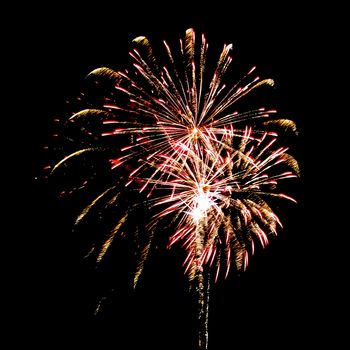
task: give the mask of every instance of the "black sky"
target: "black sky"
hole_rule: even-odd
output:
[[[29,74],[32,118],[26,123],[30,136],[32,174],[31,221],[34,231],[32,259],[27,277],[29,316],[37,317],[29,336],[39,346],[49,349],[57,342],[82,346],[101,341],[99,350],[106,344],[116,349],[193,349],[193,311],[181,265],[171,252],[159,252],[152,262],[139,290],[134,294],[124,288],[109,289],[109,297],[97,317],[91,315],[97,283],[105,283],[83,264],[76,252],[77,246],[67,225],[64,208],[56,206],[41,179],[40,172],[46,161],[41,148],[50,138],[52,119],[62,111],[66,99],[76,94],[85,75],[101,65],[121,70],[129,61],[128,52],[130,42],[135,36],[146,35],[156,47],[163,40],[174,41],[183,36],[186,29],[192,27],[198,33],[205,33],[210,50],[220,50],[225,43],[233,43],[233,58],[241,65],[255,65],[276,81],[276,91],[282,103],[280,107],[287,117],[296,121],[300,132],[297,150],[303,176],[296,193],[300,204],[285,206],[285,227],[266,250],[257,254],[247,272],[239,277],[234,276],[216,286],[212,294],[209,339],[210,349],[235,349],[246,343],[248,348],[259,347],[276,349],[312,347],[327,337],[319,331],[325,328],[325,315],[332,307],[325,300],[332,281],[327,263],[319,224],[315,224],[315,214],[310,211],[315,193],[312,174],[315,164],[309,161],[315,139],[312,133],[313,121],[318,115],[311,86],[317,83],[318,68],[315,61],[321,51],[319,21],[314,12],[293,3],[274,6],[208,4],[189,8],[185,4],[165,3],[162,7],[146,4],[136,6],[87,5],[78,11],[59,4],[30,19],[29,49],[26,53],[26,64],[30,67]],[[323,302],[318,302],[317,293],[323,294]]]

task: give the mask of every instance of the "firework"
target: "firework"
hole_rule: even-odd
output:
[[[290,156],[286,154],[287,148],[271,149],[277,138],[266,133],[259,139],[252,138],[251,129],[247,129],[242,136],[233,136],[229,131],[214,154],[211,150],[202,155],[188,149],[186,145],[182,145],[186,152],[186,165],[179,160],[165,155],[160,157],[156,167],[162,175],[160,180],[142,179],[147,185],[153,184],[152,192],[160,192],[151,202],[155,206],[166,207],[155,216],[155,224],[164,216],[176,217],[176,230],[170,237],[169,246],[179,241],[188,252],[185,264],[191,278],[195,276],[197,269],[201,269],[204,264],[216,265],[216,280],[220,270],[221,255],[225,255],[226,277],[232,262],[238,271],[248,265],[248,252],[254,252],[254,236],[264,248],[268,243],[268,234],[277,235],[277,226],[283,225],[267,203],[267,198],[272,197],[284,198],[294,201],[291,197],[276,191],[279,181],[297,176],[291,171],[281,171],[291,161]]]
[[[193,30],[189,29],[175,51],[164,41],[164,62],[158,62],[148,39],[144,37],[134,38],[131,54],[132,66],[123,72],[100,67],[88,75],[87,79],[110,87],[100,100],[96,108],[86,108],[75,114],[64,124],[70,151],[52,167],[52,174],[68,168],[70,163],[90,157],[107,159],[116,181],[110,186],[103,188],[78,215],[75,224],[80,225],[97,208],[107,210],[118,207],[107,233],[90,251],[100,263],[117,234],[134,234],[133,239],[138,240],[137,262],[134,277],[134,286],[139,279],[154,238],[165,226],[169,228],[168,248],[180,243],[186,252],[183,269],[191,281],[197,283],[199,306],[199,318],[201,323],[200,348],[207,349],[207,317],[209,280],[204,272],[214,269],[215,282],[221,274],[225,279],[231,269],[244,270],[258,242],[262,247],[267,247],[270,235],[277,235],[278,228],[282,223],[269,204],[270,198],[294,199],[280,190],[280,182],[296,177],[299,173],[298,164],[285,147],[279,145],[280,135],[268,129],[275,125],[282,131],[296,132],[295,124],[290,120],[274,118],[278,111],[258,106],[254,109],[239,111],[236,106],[262,86],[273,86],[273,79],[259,79],[253,66],[236,84],[227,84],[228,73],[232,60],[230,53],[232,45],[224,45],[214,70],[209,72],[207,65],[208,44],[203,34],[198,41]],[[135,216],[147,209],[152,216],[142,231],[142,224],[135,224]],[[86,188],[89,181],[85,180],[79,188]],[[137,229],[129,230],[133,222]]]

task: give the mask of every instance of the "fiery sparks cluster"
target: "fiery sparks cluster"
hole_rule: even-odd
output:
[[[98,68],[87,75],[88,80],[96,82],[107,81],[112,87],[104,96],[98,108],[86,108],[71,116],[66,124],[70,127],[76,124],[83,141],[76,143],[77,147],[53,166],[51,173],[55,173],[72,161],[78,161],[90,153],[105,154],[118,183],[103,189],[82,211],[76,221],[76,226],[84,221],[96,206],[108,208],[114,206],[119,208],[109,233],[92,248],[98,262],[102,259],[115,238],[122,233],[131,235],[138,230],[142,231],[138,260],[134,281],[136,284],[152,245],[152,240],[157,234],[168,235],[168,248],[179,243],[185,250],[184,270],[191,281],[205,266],[215,269],[215,280],[221,275],[226,277],[231,269],[242,270],[246,268],[257,243],[264,247],[268,245],[269,235],[277,235],[278,227],[282,227],[282,223],[271,207],[269,202],[272,197],[295,201],[292,197],[279,191],[279,182],[298,176],[299,170],[297,162],[280,143],[280,132],[296,132],[295,124],[291,120],[274,118],[278,111],[258,106],[256,109],[238,112],[236,105],[262,86],[273,86],[273,79],[259,79],[254,66],[237,83],[230,85],[226,83],[228,69],[232,61],[230,54],[233,45],[224,45],[214,71],[207,71],[208,44],[203,34],[198,41],[193,29],[188,29],[174,52],[164,41],[164,63],[159,63],[147,38],[139,37],[133,40],[134,47],[130,54],[132,61],[131,68],[121,73],[108,68]],[[132,232],[125,232],[130,225],[138,226],[137,222],[131,223],[145,204],[152,215],[145,225]],[[126,198],[128,194],[137,191],[143,198],[141,205],[139,196]]]

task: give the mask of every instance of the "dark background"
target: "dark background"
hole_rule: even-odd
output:
[[[279,109],[289,118],[296,121],[300,132],[296,152],[303,173],[294,193],[299,205],[284,204],[282,216],[285,227],[266,250],[258,252],[252,260],[247,272],[240,276],[233,275],[213,287],[209,320],[209,349],[229,349],[242,346],[280,349],[314,347],[327,341],[337,342],[330,321],[335,313],[334,297],[335,279],[332,273],[327,236],[328,222],[326,209],[314,210],[316,203],[322,201],[314,171],[321,159],[315,147],[320,119],[319,74],[325,52],[321,39],[324,31],[319,13],[293,3],[277,6],[212,3],[205,5],[165,3],[161,6],[147,4],[113,5],[88,5],[78,10],[62,5],[54,5],[27,19],[28,34],[24,36],[29,44],[25,54],[29,75],[25,75],[30,99],[30,118],[23,123],[30,146],[31,193],[28,199],[28,210],[31,235],[24,240],[28,245],[23,272],[22,288],[28,290],[24,297],[25,311],[18,318],[18,324],[23,323],[29,331],[26,337],[39,347],[49,349],[58,344],[82,348],[96,343],[99,350],[107,345],[119,349],[194,349],[195,338],[193,304],[176,251],[157,251],[136,292],[115,284],[102,295],[108,296],[97,316],[92,315],[97,296],[108,283],[81,260],[78,244],[69,227],[69,209],[56,204],[40,172],[47,163],[42,147],[49,142],[53,128],[52,120],[65,110],[65,101],[78,93],[83,79],[92,69],[103,66],[121,70],[129,61],[128,53],[130,41],[138,35],[146,35],[156,47],[163,39],[174,42],[184,35],[186,29],[192,27],[198,33],[205,33],[211,51],[219,52],[224,43],[233,43],[233,63],[249,66],[256,65],[265,77],[272,77],[276,82],[276,93],[282,102]],[[123,279],[111,268],[108,276],[116,281]]]

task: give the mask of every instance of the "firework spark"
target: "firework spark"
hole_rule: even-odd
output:
[[[235,84],[227,84],[227,73],[232,61],[230,54],[233,45],[224,45],[214,70],[210,72],[207,68],[208,44],[203,34],[198,42],[193,30],[189,28],[174,52],[164,40],[165,56],[164,63],[158,61],[147,38],[139,37],[133,40],[134,47],[130,53],[132,61],[131,68],[123,72],[117,72],[108,68],[99,68],[90,73],[87,78],[94,81],[106,80],[112,83],[112,90],[105,95],[100,107],[84,109],[70,117],[65,126],[79,131],[79,141],[75,149],[67,154],[52,167],[53,174],[71,162],[95,153],[104,157],[108,160],[118,179],[114,185],[103,189],[82,211],[75,222],[78,226],[97,207],[125,207],[124,213],[119,211],[109,232],[94,250],[97,263],[102,260],[117,234],[124,230],[136,213],[146,207],[153,213],[142,234],[137,234],[134,238],[141,237],[134,279],[136,285],[151,247],[153,239],[165,224],[170,228],[168,247],[180,243],[186,252],[184,269],[190,281],[197,281],[199,295],[199,317],[205,329],[200,336],[200,349],[207,349],[207,314],[208,300],[205,296],[203,272],[214,268],[215,282],[221,273],[225,279],[231,269],[243,270],[247,267],[250,255],[254,254],[256,241],[264,248],[268,245],[270,235],[277,235],[278,226],[282,227],[282,223],[269,204],[272,197],[296,201],[280,190],[280,182],[299,176],[298,162],[287,152],[287,148],[279,145],[280,135],[268,129],[276,124],[282,132],[289,131],[296,132],[296,125],[290,120],[273,118],[277,111],[259,106],[251,110],[239,112],[236,105],[262,86],[273,86],[273,79],[262,79],[256,75],[254,66]],[[133,197],[126,199],[127,195],[122,194],[136,191],[143,197],[142,206]]]

